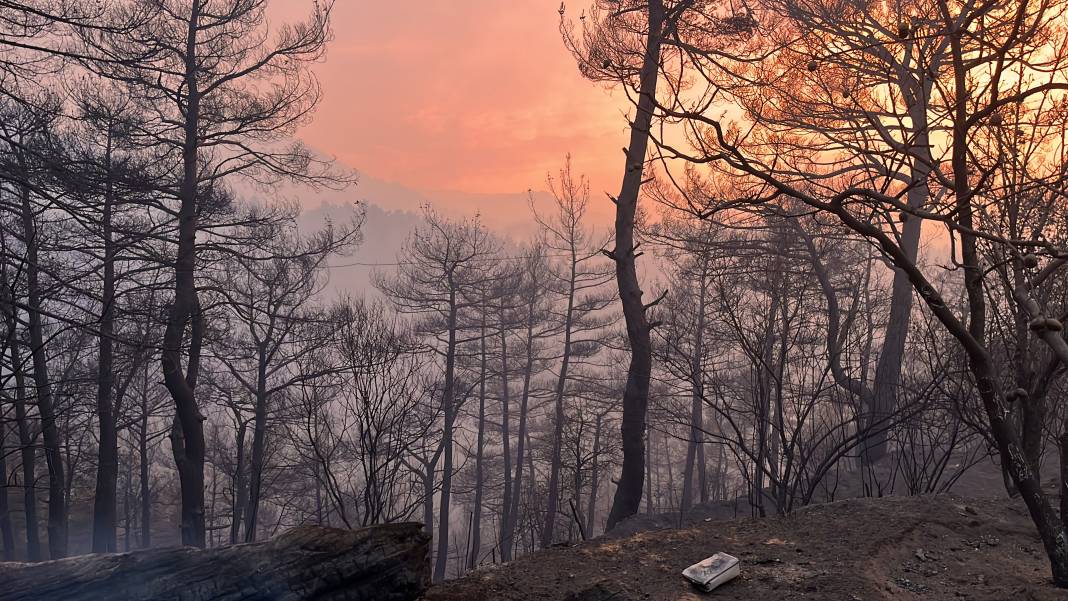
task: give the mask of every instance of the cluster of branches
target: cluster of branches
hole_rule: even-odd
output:
[[[269,27],[267,0],[123,0],[88,2],[44,0],[0,3],[3,86],[0,165],[0,305],[4,316],[0,376],[0,528],[5,558],[36,560],[178,542],[201,546],[256,540],[288,525],[311,522],[350,527],[422,516],[429,531],[437,523],[439,579],[451,560],[457,570],[594,532],[614,461],[612,382],[603,365],[617,352],[602,244],[584,224],[589,184],[566,168],[548,182],[556,201],[542,211],[531,210],[541,235],[522,247],[507,246],[474,221],[448,219],[429,210],[391,272],[376,276],[387,303],[329,297],[329,261],[357,245],[362,216],[313,228],[299,217],[299,204],[280,197],[280,184],[345,187],[353,179],[301,146],[294,136],[320,98],[311,66],[323,56],[330,35],[330,3],[312,3],[306,22]],[[468,538],[459,552],[451,507],[469,506]],[[495,508],[499,517],[484,544],[482,525]]]
[[[1060,393],[1068,346],[1063,335],[1065,242],[1062,220],[1065,179],[1066,4],[1025,0],[942,0],[883,4],[848,0],[762,0],[743,4],[700,0],[603,0],[577,20],[562,19],[563,36],[586,77],[623,87],[633,102],[632,137],[648,144],[628,148],[627,173],[656,171],[657,187],[644,189],[671,212],[701,225],[701,236],[667,236],[701,241],[686,273],[729,270],[739,284],[721,294],[718,282],[698,288],[697,299],[727,297],[713,318],[735,331],[735,343],[715,357],[752,364],[749,398],[737,399],[738,378],[707,366],[702,347],[722,343],[719,335],[689,341],[671,371],[690,376],[693,402],[691,439],[721,438],[749,468],[757,495],[787,510],[794,490],[806,499],[812,479],[791,474],[821,468],[828,441],[856,436],[862,463],[873,464],[890,453],[930,456],[923,448],[939,438],[955,440],[968,430],[997,453],[1010,490],[1021,495],[1043,541],[1057,586],[1068,587],[1068,439]],[[757,399],[749,429],[728,418],[707,429],[697,422],[698,410],[710,408],[718,415]],[[1044,487],[1041,475],[1049,447],[1061,456],[1055,491]],[[833,435],[827,417],[846,410],[840,396],[855,400],[852,420],[838,416],[833,423],[854,424]],[[717,250],[740,245],[750,253],[743,268]],[[870,283],[889,276],[889,297],[871,299]],[[741,285],[770,264],[776,268],[751,285]],[[904,464],[901,472],[914,475],[925,459]],[[638,197],[625,183],[620,206]],[[813,318],[800,308],[816,303],[824,310]],[[645,406],[623,402],[643,422]],[[797,444],[795,433],[811,431],[809,445]],[[824,357],[804,367],[816,347]],[[929,424],[926,435],[914,432],[917,423]]]
[[[589,535],[598,523],[600,496],[612,464],[613,448],[608,432],[614,413],[607,397],[615,374],[606,365],[618,345],[612,330],[610,269],[601,256],[602,241],[596,239],[584,221],[590,191],[585,179],[572,174],[569,163],[547,182],[555,200],[545,211],[530,203],[540,234],[523,246],[506,245],[487,231],[477,219],[448,219],[429,209],[398,257],[398,270],[375,274],[376,283],[399,313],[410,315],[419,338],[435,361],[429,399],[422,404],[427,431],[415,456],[403,460],[421,476],[424,523],[430,532],[436,522],[435,579],[445,578],[451,567],[459,572],[487,561],[510,561],[514,554]],[[466,541],[450,535],[457,524],[467,523]],[[454,517],[455,506],[467,507],[467,516]]]
[[[347,185],[349,178],[302,147],[292,136],[314,108],[319,90],[309,66],[322,56],[329,36],[330,4],[315,4],[307,21],[268,30],[265,0],[238,0],[74,2],[41,0],[0,4],[0,71],[2,82],[0,141],[0,307],[3,313],[0,455],[0,524],[6,557],[44,558],[37,510],[47,506],[47,558],[67,556],[70,525],[88,520],[94,551],[117,551],[119,477],[125,472],[126,537],[130,545],[134,483],[138,480],[140,544],[150,543],[152,501],[162,466],[178,469],[182,543],[205,544],[204,497],[206,395],[225,386],[225,373],[241,388],[231,407],[254,423],[245,530],[250,540],[256,533],[268,410],[274,396],[311,376],[297,370],[328,314],[307,303],[322,289],[324,262],[356,243],[360,217],[310,233],[297,227],[297,207],[272,195],[272,186],[288,179],[315,185]],[[21,487],[21,524],[26,546],[16,545],[9,493]],[[173,463],[167,465],[154,456],[160,437],[170,435]],[[39,499],[42,480],[47,483],[47,496]]]

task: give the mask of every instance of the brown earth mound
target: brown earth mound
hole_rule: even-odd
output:
[[[502,566],[487,568],[432,588],[425,596],[426,601],[495,601],[528,600],[621,601],[633,600],[696,601],[707,599],[758,601],[800,600],[855,601],[898,599],[999,601],[1068,599],[1068,592],[1053,588],[1045,556],[1022,502],[1004,499],[967,499],[943,495],[849,500],[809,507],[788,516],[724,521],[709,521],[687,528],[638,533],[627,537],[598,539],[569,548],[549,549]],[[700,593],[681,578],[680,573],[686,567],[720,550],[741,558],[741,577],[708,594]]]

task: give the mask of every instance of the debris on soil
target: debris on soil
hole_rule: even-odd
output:
[[[431,588],[423,598],[427,601],[698,601],[705,599],[744,601],[867,601],[900,600],[946,601],[1065,600],[1068,594],[1053,587],[1048,564],[1035,530],[1019,500],[963,498],[940,494],[936,496],[854,499],[807,507],[787,516],[690,522],[685,528],[633,533],[626,537],[603,537],[568,548],[549,549],[492,569],[484,569]],[[677,575],[700,558],[699,550],[711,548],[739,557],[743,574],[706,595]]]
[[[737,577],[740,573],[739,562],[737,558],[725,553],[715,553],[714,555],[684,569],[682,575],[693,584],[705,592],[709,592]]]

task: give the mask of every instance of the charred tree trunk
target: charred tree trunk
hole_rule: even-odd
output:
[[[1032,470],[1016,433],[1009,421],[999,391],[999,379],[996,367],[986,345],[987,305],[982,261],[979,254],[977,237],[970,233],[974,228],[973,216],[976,209],[972,204],[973,192],[968,182],[969,167],[967,154],[968,144],[967,129],[963,126],[967,121],[967,101],[963,98],[967,90],[960,66],[964,60],[959,47],[959,38],[953,38],[953,55],[958,74],[956,84],[961,97],[956,104],[955,127],[953,131],[953,170],[958,224],[961,228],[960,247],[968,305],[967,335],[972,345],[965,344],[969,357],[969,368],[976,381],[976,388],[983,403],[992,433],[1003,462],[1007,463],[1014,482],[1019,490],[1042,540],[1049,559],[1054,583],[1061,588],[1068,588],[1068,532],[1065,521],[1068,517],[1055,512],[1042,488],[1038,474]],[[929,294],[926,302],[936,313],[944,308],[933,303]]]
[[[5,418],[0,420],[0,488],[0,535],[3,539],[4,557],[7,561],[14,559],[15,553],[14,533],[10,513],[9,481],[7,467],[7,451],[8,419],[6,410],[0,413]],[[8,294],[9,288],[7,277],[7,266],[0,266],[0,312],[2,312],[7,329],[3,348],[13,348],[17,334],[17,322],[13,298]],[[19,365],[12,362],[10,369],[15,372],[20,369]],[[6,352],[0,351],[0,365],[6,356]]]
[[[0,419],[0,492],[0,535],[3,539],[4,558],[9,561],[15,558],[15,547],[13,526],[10,513],[9,481],[7,467],[7,438],[8,432],[7,419]],[[4,348],[12,348],[10,370],[17,375],[22,368],[17,361],[17,354],[15,350],[18,335],[16,314],[13,295],[9,295],[9,285],[7,277],[7,270],[6,266],[0,266],[0,310],[3,314],[7,328]],[[24,405],[20,399],[16,398],[14,403],[16,410],[15,422],[19,432],[20,445],[23,437]],[[2,361],[7,352],[0,352],[0,364]],[[27,530],[30,526],[29,515],[27,515]],[[16,376],[16,386],[20,386],[19,380]],[[16,390],[16,395],[22,394]]]
[[[455,389],[455,360],[457,341],[457,300],[454,291],[450,293],[450,311],[448,317],[448,340],[446,352],[446,362],[444,379],[443,402],[444,423],[443,434],[443,468],[441,492],[439,505],[436,550],[433,578],[434,582],[444,581],[448,559],[449,543],[449,524],[453,462],[453,437],[456,410],[454,397]]]
[[[434,528],[434,516],[433,503],[435,483],[435,473],[436,461],[425,463],[422,481],[424,491],[423,504],[423,519],[424,529],[428,536],[432,536]]]
[[[151,546],[151,494],[148,437],[149,418],[148,385],[148,369],[146,361],[143,371],[141,405],[140,428],[138,432],[139,474],[141,517],[141,536],[140,545],[145,550]]]
[[[27,263],[26,267],[28,328],[37,406],[40,419],[44,450],[49,478],[48,523],[48,545],[51,559],[59,559],[67,556],[67,518],[65,477],[60,436],[55,413],[52,388],[49,374],[42,311],[43,300],[39,280],[39,242],[35,216],[28,187],[22,186],[20,190],[23,228]]]
[[[572,518],[569,522],[568,537],[569,542],[573,540],[573,532],[577,526],[581,540],[587,540],[588,536],[586,530],[584,521],[578,508],[578,504],[581,499],[581,495],[583,483],[582,472],[582,465],[580,462],[582,455],[582,435],[581,431],[575,440],[575,452],[576,460],[575,467],[572,474],[572,497],[569,502]]]
[[[240,543],[240,531],[247,502],[246,465],[245,440],[247,435],[247,422],[237,415],[239,423],[236,436],[236,458],[234,480],[234,495],[230,531],[230,544]]]
[[[484,448],[485,444],[487,356],[486,339],[486,322],[485,305],[483,305],[481,325],[480,358],[479,408],[475,463],[475,491],[473,503],[470,550],[470,554],[467,564],[469,569],[477,568],[481,554],[481,528],[484,480]]]
[[[42,559],[37,511],[36,484],[36,456],[34,438],[31,432],[25,397],[26,382],[22,366],[22,361],[17,338],[11,342],[10,353],[14,371],[15,387],[14,402],[20,450],[23,487],[23,503],[26,538],[27,560],[38,561]]]
[[[177,255],[175,261],[175,296],[170,308],[164,335],[161,362],[165,385],[174,401],[175,419],[171,434],[173,453],[179,475],[181,503],[181,532],[183,544],[199,547],[205,546],[204,470],[206,446],[203,429],[204,418],[198,406],[195,394],[200,348],[203,335],[198,295],[195,282],[199,175],[199,129],[200,99],[197,57],[197,40],[201,3],[193,2],[185,42],[185,78],[186,112],[184,116],[183,166],[178,217]],[[183,368],[182,356],[187,326],[190,331],[188,362]]]
[[[526,320],[525,362],[519,412],[515,477],[512,487],[512,506],[510,512],[510,523],[506,526],[510,537],[514,537],[518,525],[520,500],[522,495],[524,460],[529,453],[527,441],[528,435],[528,407],[531,383],[534,367],[534,341],[535,301],[532,297],[529,305]]]
[[[599,460],[603,420],[603,414],[597,414],[594,432],[593,451],[591,465],[591,474],[590,493],[588,501],[586,519],[586,532],[590,537],[594,536],[594,528],[596,521],[596,514],[598,491],[600,485],[599,476]]]
[[[654,514],[653,499],[653,488],[652,467],[653,463],[649,453],[647,452],[645,464],[645,477],[644,481],[645,489],[645,513],[650,516]],[[646,442],[646,450],[654,449],[654,433],[650,432]]]
[[[132,542],[132,533],[134,526],[134,516],[131,511],[133,478],[132,469],[132,461],[128,461],[131,457],[127,456],[125,475],[124,489],[123,508],[124,518],[123,522],[124,526],[124,551],[128,552],[133,549]]]
[[[897,406],[902,364],[913,304],[913,289],[907,273],[897,268],[893,277],[889,317],[875,372],[871,393],[871,406],[867,408],[869,419],[865,429],[867,433],[861,457],[870,464],[886,455],[889,427]],[[929,194],[928,180],[931,163],[926,100],[929,96],[930,82],[924,78],[921,91],[910,90],[910,113],[916,133],[915,151],[922,156],[915,160],[912,170],[912,182],[907,193],[907,203],[910,209],[919,210],[925,207]],[[915,262],[918,254],[923,219],[913,218],[903,222],[900,246],[908,259]]]
[[[676,495],[675,482],[675,474],[674,465],[669,439],[665,436],[663,439],[663,444],[665,464],[665,468],[667,472],[668,510],[674,510],[678,508],[680,502]]]
[[[267,427],[267,404],[268,400],[267,383],[267,342],[259,343],[256,398],[249,480],[248,499],[245,522],[244,542],[252,542],[256,540],[258,513],[262,491],[263,473],[265,466],[265,462]]]
[[[756,452],[754,460],[753,489],[751,503],[756,516],[767,517],[767,502],[766,484],[769,479],[774,483],[771,467],[775,459],[771,449],[772,423],[772,398],[774,381],[774,355],[777,335],[775,326],[777,316],[783,303],[781,297],[776,294],[772,300],[765,329],[761,356],[752,368],[757,372],[756,409]],[[786,341],[777,341],[783,345]]]
[[[95,601],[101,599],[122,599],[126,601],[170,601],[176,598],[191,601],[250,601],[268,599],[275,601],[405,601],[417,599],[429,584],[429,539],[417,523],[398,523],[350,531],[312,527],[295,528],[270,541],[205,550],[186,547],[149,550],[123,554],[88,555],[44,564],[0,564],[0,577],[6,583],[0,597],[5,601]]]
[[[631,128],[630,142],[627,150],[625,172],[620,193],[616,199],[615,250],[611,255],[615,262],[618,287],[623,309],[631,355],[623,401],[621,432],[623,456],[621,473],[606,528],[610,529],[623,519],[638,512],[642,495],[645,461],[645,435],[650,373],[652,365],[650,331],[636,269],[636,244],[634,236],[634,225],[640,191],[642,186],[645,160],[653,114],[660,62],[661,39],[664,22],[663,0],[650,0],[648,4],[648,38],[641,71],[637,109]]]
[[[564,407],[564,399],[567,385],[572,343],[572,324],[574,311],[578,262],[577,252],[573,237],[571,241],[569,283],[566,312],[564,318],[564,336],[561,363],[554,395],[554,421],[549,483],[545,518],[541,541],[542,548],[547,548],[552,544],[560,493],[560,478],[563,428],[565,416]]]
[[[112,137],[109,129],[105,151],[106,184],[103,202],[101,224],[104,250],[100,324],[98,338],[97,409],[99,435],[98,462],[93,510],[92,549],[93,553],[117,552],[116,530],[117,523],[118,435],[113,395],[114,381],[113,340],[114,330],[115,276],[115,249],[112,227],[113,197],[113,184],[111,180],[111,151]]]
[[[15,424],[20,455],[23,495],[24,522],[26,537],[26,555],[28,562],[41,560],[38,522],[36,512],[36,488],[35,448],[26,407],[24,366],[22,362],[18,329],[19,325],[13,295],[13,284],[8,281],[6,265],[0,267],[0,294],[3,294],[3,308],[7,325],[7,344],[14,383],[14,392],[12,400],[15,413]]]
[[[690,362],[690,374],[692,391],[691,402],[690,430],[683,476],[683,486],[680,504],[680,521],[683,514],[689,510],[693,501],[695,467],[699,458],[703,461],[703,457],[699,457],[699,450],[703,441],[703,407],[704,401],[703,378],[703,363],[705,316],[707,260],[703,260],[697,307],[697,321],[695,327],[693,347]]]
[[[0,421],[0,539],[3,549],[3,557],[5,561],[12,561],[15,556],[15,549],[13,525],[10,514],[10,506],[8,480],[7,453],[7,425]]]
[[[511,561],[514,532],[511,526],[512,494],[512,473],[510,409],[510,397],[506,323],[502,309],[500,313],[499,332],[501,347],[501,416],[502,454],[504,483],[500,524],[499,549],[502,562]]]

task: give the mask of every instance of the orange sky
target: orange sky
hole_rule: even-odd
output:
[[[325,95],[314,122],[302,134],[306,142],[373,177],[424,190],[451,190],[482,193],[513,192],[542,188],[546,173],[559,167],[566,152],[572,152],[575,168],[589,175],[596,205],[606,191],[617,192],[626,132],[621,96],[583,79],[559,39],[559,0],[417,0],[386,2],[374,0],[336,0],[333,25],[336,34],[325,63],[316,67]],[[311,0],[276,0],[277,16],[303,14]],[[581,11],[581,1],[571,9]]]

